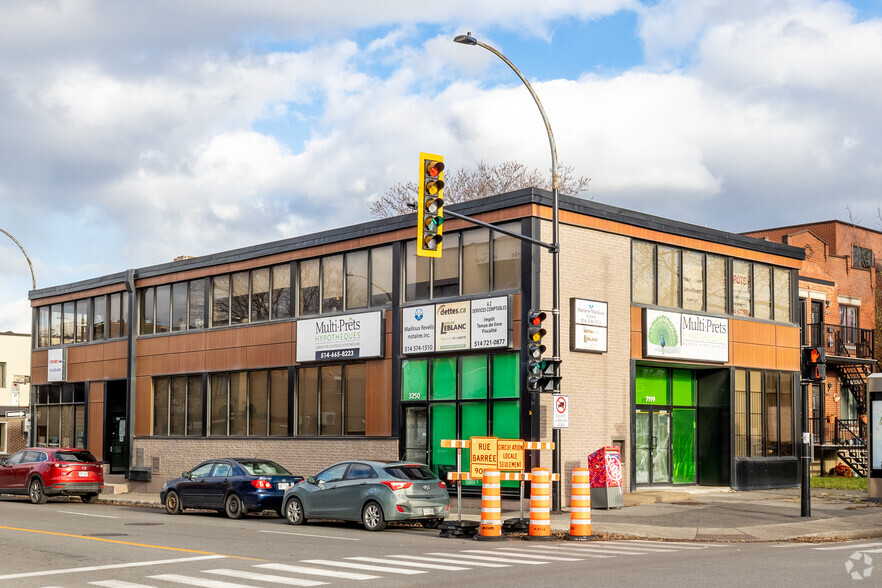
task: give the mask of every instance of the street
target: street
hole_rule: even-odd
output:
[[[495,542],[439,538],[438,531],[412,526],[390,526],[385,532],[369,533],[357,525],[316,521],[296,528],[275,517],[249,516],[236,522],[214,513],[191,512],[172,517],[157,509],[54,501],[37,507],[17,497],[0,497],[0,535],[5,551],[0,567],[0,584],[27,587],[68,586],[265,586],[370,585],[403,586],[454,583],[461,586],[564,585],[742,586],[747,585],[826,586],[850,584],[852,573],[873,581],[872,559],[882,552],[882,542],[814,543],[718,543],[646,541],[534,542],[517,539]]]

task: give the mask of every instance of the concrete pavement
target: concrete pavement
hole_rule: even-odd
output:
[[[812,489],[811,517],[801,517],[800,488],[770,490],[736,491],[726,488],[689,487],[641,490],[623,495],[624,507],[619,509],[592,509],[592,532],[597,539],[629,537],[649,539],[691,541],[784,541],[798,539],[825,541],[882,537],[882,504],[866,502],[866,492]],[[161,508],[158,494],[125,493],[101,495],[100,502],[143,507]],[[480,498],[463,498],[462,520],[480,521]],[[551,525],[553,533],[566,535],[569,530],[569,513],[565,511],[551,515]],[[503,499],[503,519],[519,517],[520,511],[518,500]],[[448,520],[457,520],[456,493],[451,493],[451,513]],[[529,500],[525,499],[524,510],[529,517]]]

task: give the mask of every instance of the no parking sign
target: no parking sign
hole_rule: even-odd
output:
[[[568,417],[569,409],[568,396],[564,395],[552,395],[553,413],[553,429],[568,428]]]

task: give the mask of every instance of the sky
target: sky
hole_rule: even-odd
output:
[[[882,174],[882,0],[447,0],[439,2],[337,0],[333,2],[266,0],[4,0],[0,10],[0,226],[21,244],[32,263],[38,289],[166,262],[180,255],[204,255],[367,221],[369,204],[396,184],[416,180],[419,151],[443,154],[448,171],[510,160],[550,171],[550,149],[540,114],[522,83],[500,59],[481,47],[453,44],[453,37],[467,32],[502,52],[530,81],[547,112],[561,164],[592,180],[581,198],[732,232],[837,218],[882,230],[879,192]],[[30,332],[31,272],[19,246],[0,232],[0,331]]]

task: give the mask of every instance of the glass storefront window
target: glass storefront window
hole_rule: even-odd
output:
[[[457,360],[454,356],[449,358],[441,358],[435,359],[432,363],[432,381],[431,400],[447,400],[456,398],[457,376]]]
[[[366,419],[365,405],[366,389],[365,364],[356,364],[345,366],[345,379],[344,414],[345,422],[343,434],[349,436],[364,436],[366,432]]]
[[[320,380],[321,384],[320,395],[320,421],[319,434],[323,436],[339,436],[342,432],[343,386],[342,377],[342,368],[338,366],[322,366]]]
[[[487,356],[465,356],[461,358],[462,365],[461,367],[462,379],[462,399],[470,399],[487,398]]]
[[[740,369],[735,369],[735,375],[734,398],[735,402],[734,415],[734,423],[735,457],[747,457],[747,441],[748,437],[747,424],[747,374],[746,370]]]
[[[224,436],[228,434],[228,406],[229,384],[229,376],[225,374],[213,374],[210,379],[209,435],[214,436]]]
[[[186,413],[186,396],[187,378],[184,376],[170,378],[169,403],[169,435],[185,435]]]
[[[153,390],[153,436],[161,436],[168,435],[168,419],[169,411],[168,407],[169,399],[169,378],[155,378]]]
[[[763,394],[762,387],[763,379],[761,371],[751,370],[748,377],[750,390],[749,395],[749,430],[750,434],[749,447],[751,457],[759,457],[763,456],[763,443],[764,439],[763,430]]]
[[[669,399],[667,370],[663,368],[655,368],[640,366],[636,367],[636,380],[635,384],[636,392],[635,404],[651,404],[666,405],[670,404]]]
[[[318,421],[317,417],[318,411],[318,368],[304,368],[298,370],[297,420],[297,427],[296,434],[300,436],[313,436],[318,435]]]
[[[673,400],[672,404],[682,406],[692,406],[696,405],[695,388],[692,372],[687,370],[675,370],[672,370],[672,394]]]
[[[269,404],[268,391],[268,373],[264,371],[256,371],[249,374],[248,430],[249,435],[263,436],[267,434]]]
[[[202,436],[203,432],[203,381],[201,376],[189,376],[187,384],[187,415],[186,430],[185,434],[189,436]]]
[[[520,398],[520,384],[519,359],[517,354],[509,353],[492,356],[493,373],[492,394],[494,398]]]
[[[778,456],[780,453],[778,424],[779,420],[779,416],[778,411],[779,407],[778,388],[778,372],[765,372],[765,401],[764,405],[766,429],[765,434],[765,455],[770,456]]]
[[[427,389],[427,372],[428,364],[427,360],[402,360],[402,401],[409,401],[425,400],[428,398]]]
[[[288,369],[270,371],[270,379],[269,436],[287,436],[289,429],[289,413],[288,376]]]
[[[704,268],[704,254],[692,251],[683,251],[683,308],[689,310],[700,311],[704,309],[704,295],[705,291]]]

